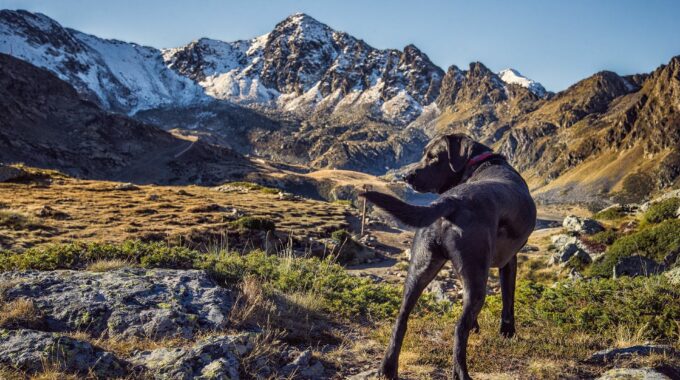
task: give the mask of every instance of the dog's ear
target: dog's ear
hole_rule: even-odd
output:
[[[451,170],[455,173],[461,172],[464,168],[469,158],[469,154],[470,140],[467,136],[460,134],[453,134],[445,137],[447,144],[449,163]]]

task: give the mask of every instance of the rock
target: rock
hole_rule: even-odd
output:
[[[296,200],[300,198],[298,197],[293,194],[281,191],[278,194],[278,199],[281,200],[285,200],[287,201]]]
[[[316,360],[314,364],[310,365],[313,358],[311,350],[308,349],[300,353],[291,363],[287,364],[281,369],[281,373],[285,376],[295,376],[295,378],[316,379],[321,378],[325,369],[323,365],[320,361]]]
[[[664,271],[664,266],[648,258],[642,256],[634,255],[635,256],[624,257],[619,259],[613,268],[613,277],[616,278],[622,276],[629,276],[633,277],[638,276],[648,276],[658,274]]]
[[[243,334],[232,336],[213,336],[206,338],[187,348],[162,348],[150,351],[137,352],[129,361],[138,368],[147,371],[156,379],[176,379],[180,380],[199,379],[239,379],[239,357],[251,351],[253,347],[249,334]]]
[[[127,268],[108,272],[97,273],[77,271],[23,272],[0,272],[0,283],[13,283],[4,292],[7,302],[21,297],[32,299],[39,310],[44,314],[47,328],[51,331],[66,331],[85,330],[96,336],[103,334],[125,337],[136,336],[161,338],[171,336],[190,338],[199,330],[224,328],[227,323],[227,316],[232,304],[231,292],[215,284],[202,270],[180,270]]]
[[[114,190],[123,191],[134,191],[139,190],[139,187],[131,183],[123,183],[116,185],[114,188]]]
[[[662,345],[637,345],[623,348],[616,348],[599,351],[593,354],[584,361],[591,364],[602,364],[616,360],[623,359],[627,359],[634,356],[648,356],[652,354],[658,354],[668,356],[680,357],[680,352],[679,352],[670,346]]]
[[[84,341],[52,333],[30,330],[10,330],[0,329],[0,364],[16,368],[29,373],[39,372],[46,368],[57,368],[62,371],[79,373],[85,375],[91,372],[95,374],[100,378],[107,378],[120,377],[126,375],[126,363],[118,359],[112,354],[95,347]]]
[[[540,251],[539,247],[531,245],[525,245],[520,251],[521,253],[525,253],[536,252]]]
[[[157,194],[150,194],[147,198],[148,201],[158,201],[160,198],[161,197]]]
[[[671,378],[650,368],[616,368],[608,371],[601,375],[597,380],[671,380]]]
[[[555,235],[551,236],[551,242],[553,246],[557,251],[562,250],[564,246],[570,243],[578,243],[579,241],[577,238],[569,235],[563,234],[557,234],[559,235]]]
[[[675,215],[676,215],[677,218],[680,218],[680,206],[676,211]]]
[[[587,218],[582,218],[575,216],[571,215],[566,217],[563,221],[563,227],[567,229],[570,232],[581,234],[585,234],[590,235],[604,230],[604,227],[600,223],[593,219]]]
[[[583,245],[579,241],[567,243],[560,248],[557,253],[552,256],[549,261],[549,265],[561,264],[566,264],[572,257],[576,257],[582,264],[587,264],[593,261],[590,255]]]
[[[0,182],[5,182],[14,180],[22,177],[28,174],[24,170],[6,165],[0,164]]]
[[[427,286],[426,291],[432,294],[437,301],[445,301],[450,299],[447,297],[445,284],[441,281],[437,280],[434,280]]]

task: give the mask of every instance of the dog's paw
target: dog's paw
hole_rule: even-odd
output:
[[[501,324],[500,333],[501,336],[505,338],[512,338],[515,334],[515,328],[514,324]]]

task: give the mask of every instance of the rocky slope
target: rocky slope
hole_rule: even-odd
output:
[[[575,200],[589,198],[596,198],[615,193],[623,201],[637,201],[652,191],[677,184],[680,172],[680,121],[677,115],[680,108],[680,57],[675,57],[666,65],[660,67],[648,76],[623,77],[611,72],[601,72],[576,84],[542,104],[534,111],[522,116],[496,147],[512,159],[513,163],[529,177],[539,193],[544,193],[546,199],[562,198]]]
[[[148,183],[180,183],[184,182],[213,183],[229,178],[239,178],[257,170],[256,166],[236,153],[227,149],[178,138],[153,126],[139,122],[124,116],[103,111],[93,103],[81,99],[72,87],[49,72],[7,55],[0,53],[0,162],[20,162],[41,167],[58,169],[74,175],[92,178],[105,178]]]

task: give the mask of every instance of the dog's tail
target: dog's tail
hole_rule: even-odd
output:
[[[420,228],[428,226],[432,224],[439,218],[447,215],[454,211],[456,207],[456,200],[452,198],[447,198],[433,203],[427,206],[418,206],[407,203],[393,196],[379,192],[373,191],[368,191],[359,195],[381,208],[405,224],[409,226]]]

